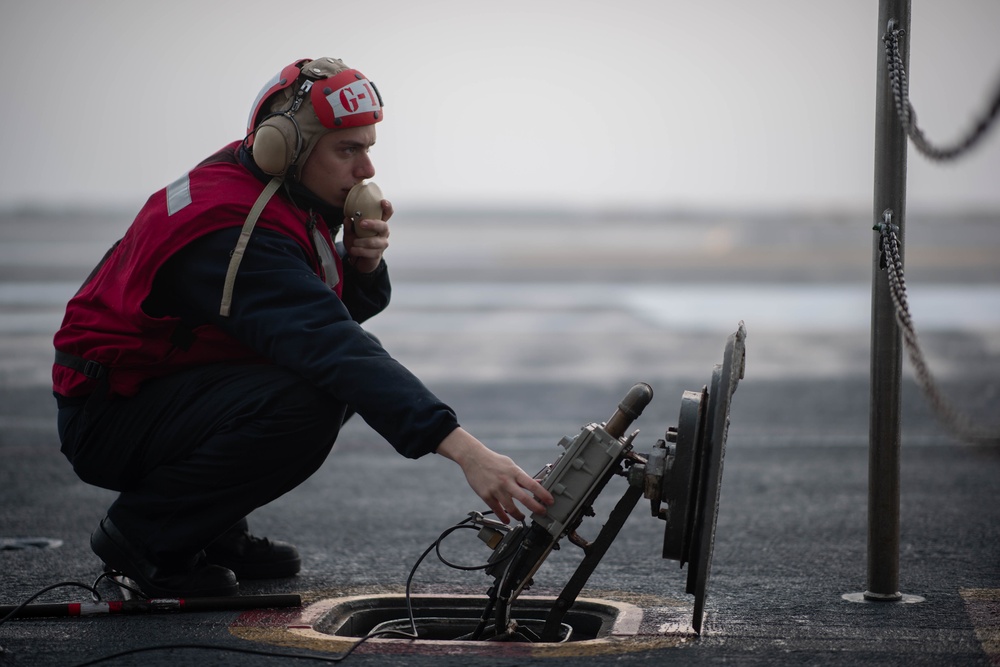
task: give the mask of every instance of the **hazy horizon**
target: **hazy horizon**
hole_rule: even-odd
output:
[[[387,105],[374,153],[376,180],[398,209],[455,208],[744,211],[769,210],[866,211],[872,200],[876,62],[881,45],[875,0],[810,3],[779,0],[701,4],[675,1],[623,0],[611,6],[595,0],[512,1],[500,5],[449,0],[387,0],[375,6],[300,1],[293,12],[278,12],[261,0],[157,3],[119,0],[36,0],[30,3],[0,0],[0,92],[7,122],[0,126],[0,211],[39,205],[132,208],[223,145],[241,138],[251,102],[264,82],[294,58],[339,56],[377,82]],[[920,125],[934,142],[948,145],[968,130],[1000,82],[1000,42],[993,33],[1000,22],[1000,3],[989,0],[912,0],[909,84]],[[1000,211],[1000,133],[995,128],[975,152],[942,166],[909,149],[908,210]]]

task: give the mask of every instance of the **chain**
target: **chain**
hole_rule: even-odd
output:
[[[930,372],[919,344],[908,306],[903,266],[897,233],[900,227],[891,223],[892,211],[887,209],[883,214],[883,222],[876,224],[874,229],[880,232],[880,248],[887,274],[891,297],[895,311],[896,320],[901,330],[903,340],[916,374],[917,381],[939,418],[948,425],[963,439],[969,442],[979,444],[987,443],[1000,444],[1000,433],[987,433],[975,427],[950,404],[938,387]]]
[[[929,158],[942,161],[956,158],[968,151],[983,137],[1000,115],[1000,87],[998,87],[987,113],[978,122],[966,138],[949,147],[941,148],[932,145],[917,124],[915,111],[909,99],[907,78],[899,47],[899,38],[906,32],[899,28],[893,28],[895,21],[890,19],[888,30],[882,37],[885,48],[891,86],[895,101],[895,105],[900,122],[918,150]]]

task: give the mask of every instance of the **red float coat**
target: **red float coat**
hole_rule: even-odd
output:
[[[151,291],[156,271],[174,254],[198,237],[229,227],[241,227],[264,185],[239,163],[209,160],[189,172],[186,190],[183,179],[151,196],[124,236],[93,276],[69,302],[62,325],[54,338],[55,349],[99,363],[107,369],[110,392],[125,396],[134,395],[143,381],[175,372],[187,366],[229,361],[266,362],[258,353],[212,325],[195,327],[191,346],[179,346],[172,339],[181,323],[178,317],[150,317],[141,306]],[[302,248],[317,274],[324,279],[322,264],[309,232],[307,213],[290,206],[282,197],[271,197],[255,226],[279,232],[295,240]],[[67,398],[92,394],[97,381],[64,365],[53,365],[53,391]],[[340,296],[342,269],[338,254],[332,251],[338,275],[334,289]],[[332,250],[334,243],[325,225],[316,226]],[[222,149],[233,152],[240,146],[238,141]]]

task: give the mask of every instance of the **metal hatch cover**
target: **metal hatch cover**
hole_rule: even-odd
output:
[[[695,595],[693,627],[700,634],[706,595],[714,547],[726,442],[729,428],[731,400],[739,380],[743,378],[745,367],[745,329],[741,321],[738,331],[728,338],[723,364],[715,367],[708,396],[708,407],[700,455],[702,463],[701,474],[691,488],[696,500],[687,585],[687,593]]]
[[[730,418],[731,398],[744,374],[746,330],[741,320],[737,331],[728,338],[722,364],[714,367],[710,384],[699,391],[683,392],[677,428],[669,427],[664,439],[658,441],[648,457],[644,472],[645,497],[651,501],[652,515],[665,521],[662,558],[689,565],[686,592],[695,596],[692,626],[700,635],[713,553],[726,442]]]

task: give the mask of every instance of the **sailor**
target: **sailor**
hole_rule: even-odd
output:
[[[236,595],[240,579],[285,577],[298,573],[301,561],[295,546],[251,535],[245,516],[306,481],[326,459],[346,418],[357,413],[402,455],[416,459],[432,452],[457,462],[471,487],[503,521],[544,510],[553,497],[509,458],[493,451],[461,427],[454,412],[361,327],[389,304],[390,284],[385,258],[393,206],[383,198],[380,216],[354,220],[342,210],[349,191],[376,174],[370,154],[384,112],[380,92],[366,76],[335,58],[296,60],[266,84],[252,106],[245,137],[226,146],[150,197],[120,241],[116,243],[69,303],[55,339],[54,389],[62,450],[82,481],[120,493],[91,537],[91,547],[107,567],[128,576],[151,598]]]

